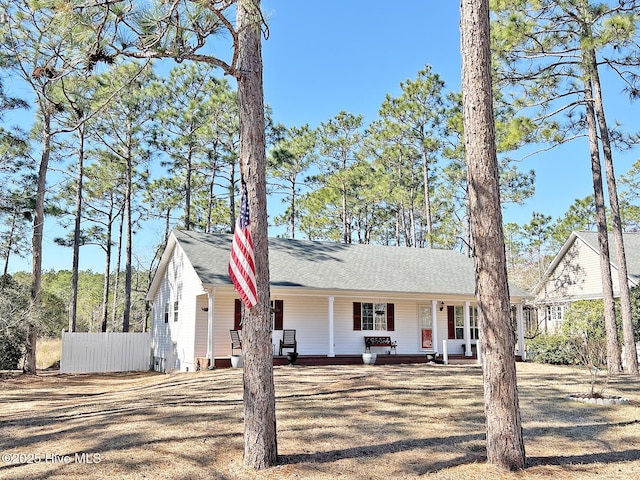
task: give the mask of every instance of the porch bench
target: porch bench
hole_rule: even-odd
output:
[[[397,354],[397,342],[392,341],[390,336],[364,336],[365,347],[365,351],[370,352],[371,347],[387,347],[395,353]]]

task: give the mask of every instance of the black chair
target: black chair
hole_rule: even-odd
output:
[[[279,347],[279,355],[282,356],[283,348],[287,348],[291,349],[292,347],[294,353],[297,353],[296,330],[283,330],[283,339],[280,340]]]
[[[234,349],[238,349],[241,350],[242,348],[242,344],[238,330],[230,330],[231,342],[232,356],[233,354]]]

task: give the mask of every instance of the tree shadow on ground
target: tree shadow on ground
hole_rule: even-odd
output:
[[[450,436],[445,439],[439,437],[418,439],[404,440],[374,445],[365,445],[342,449],[336,449],[322,452],[284,455],[279,456],[279,464],[286,464],[313,463],[325,463],[348,458],[377,457],[386,454],[415,449],[419,449],[440,446],[444,444],[454,444],[484,440],[484,434],[466,435]]]
[[[578,455],[555,456],[545,457],[527,457],[527,467],[542,466],[564,466],[594,464],[601,464],[636,461],[640,460],[640,449],[630,449],[630,450],[593,453]]]

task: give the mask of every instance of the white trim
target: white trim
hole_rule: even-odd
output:
[[[524,325],[523,304],[519,302],[516,306],[517,331],[518,351],[523,361],[527,360],[524,351],[525,346],[524,333]]]
[[[435,354],[438,354],[438,344],[439,346],[438,338],[437,315],[437,300],[432,300],[432,323],[433,349]]]
[[[334,339],[335,335],[334,330],[334,297],[329,295],[328,300],[328,312],[329,334],[329,350],[328,357],[335,357],[335,350]]]
[[[214,297],[215,293],[215,288],[207,288],[208,302],[208,331],[207,340],[208,338],[207,347],[207,356],[210,361],[210,366],[213,367],[214,365],[215,354],[214,349],[215,342],[214,321],[214,311],[215,301]]]
[[[470,301],[465,301],[464,306],[464,327],[465,349],[465,356],[471,357],[473,354],[471,346],[471,340],[470,317]]]

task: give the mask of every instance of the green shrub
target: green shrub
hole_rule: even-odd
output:
[[[26,332],[20,328],[8,328],[0,331],[0,370],[15,370],[20,368],[20,362],[23,356],[26,339]]]
[[[533,360],[537,362],[544,363],[564,365],[572,365],[576,363],[575,355],[573,353],[569,339],[561,335],[542,334],[532,339],[527,340],[527,351],[533,353]]]
[[[604,308],[602,300],[580,300],[572,303],[566,311],[561,329],[564,336],[569,339],[577,362],[590,370],[605,367],[607,362],[606,333],[604,317]]]
[[[0,278],[0,369],[4,369],[11,370],[19,368],[19,364],[24,352],[26,336],[26,324],[25,319],[30,303],[29,291],[18,283],[9,275],[2,275]]]

